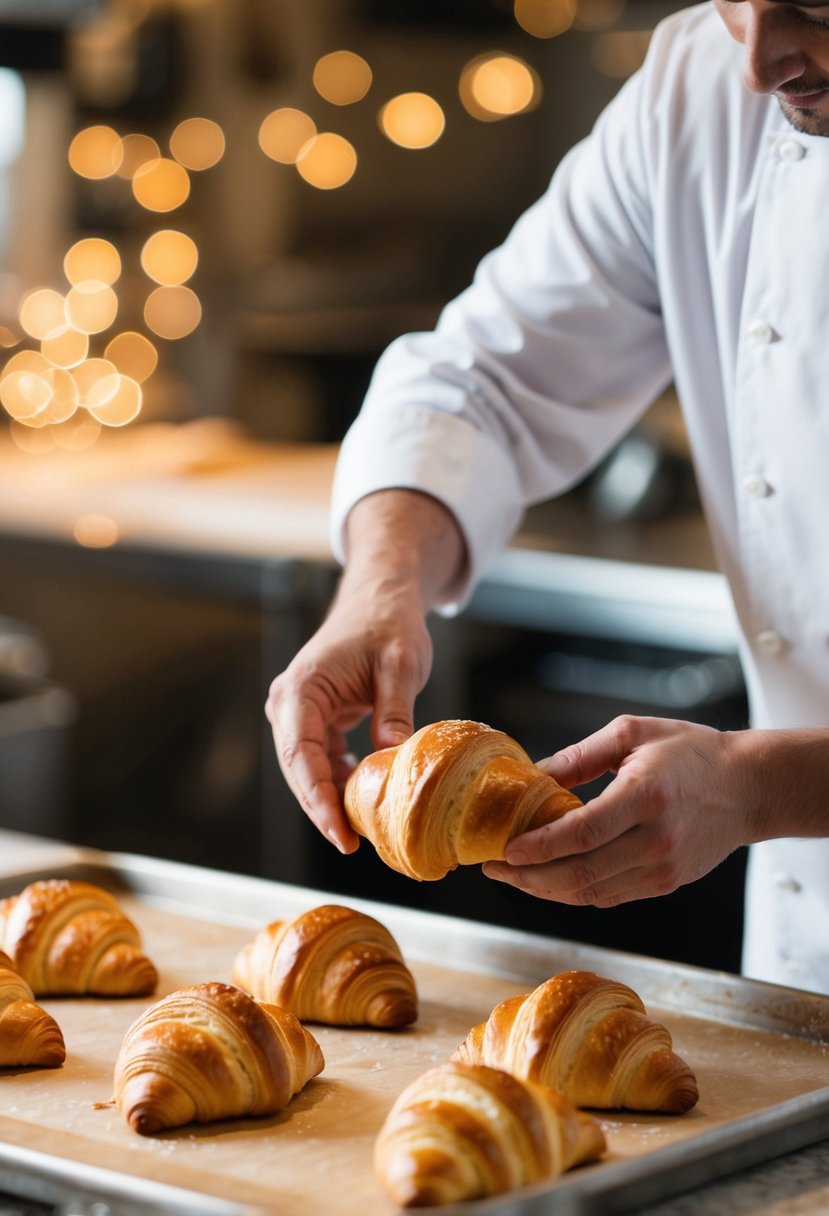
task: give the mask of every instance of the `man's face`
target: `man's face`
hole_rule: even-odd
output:
[[[749,90],[763,94],[774,93],[788,122],[797,130],[810,135],[829,136],[829,3],[817,3],[813,0],[791,3],[786,0],[713,0],[715,7],[733,38],[745,47],[743,78]]]

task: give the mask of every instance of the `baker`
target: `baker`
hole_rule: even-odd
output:
[[[829,3],[810,0],[715,0],[671,16],[656,28],[645,64],[601,115],[592,134],[562,160],[545,195],[521,217],[503,245],[483,260],[470,287],[444,310],[434,332],[402,336],[381,356],[361,412],[342,445],[333,493],[333,539],[345,568],[328,618],[272,686],[266,708],[284,776],[314,823],[344,853],[358,845],[342,809],[341,788],[349,769],[347,732],[370,713],[375,747],[398,744],[413,731],[413,703],[429,676],[432,655],[424,618],[433,609],[450,615],[462,607],[487,563],[515,532],[527,505],[566,492],[607,454],[672,380],[681,401],[708,528],[735,603],[751,718],[751,728],[731,733],[692,723],[624,715],[540,764],[568,788],[610,772],[616,777],[582,809],[510,843],[505,862],[487,863],[484,873],[549,901],[604,907],[662,895],[703,876],[740,845],[750,844],[743,971],[749,976],[829,993],[829,288]]]

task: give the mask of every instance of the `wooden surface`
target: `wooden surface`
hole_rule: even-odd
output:
[[[145,1178],[248,1205],[252,1210],[296,1216],[335,1212],[347,1216],[393,1211],[371,1172],[373,1140],[394,1098],[418,1073],[448,1057],[473,1024],[483,1019],[498,1000],[527,988],[501,978],[412,961],[422,1003],[416,1027],[397,1033],[309,1026],[325,1052],[326,1068],[280,1115],[181,1128],[147,1139],[132,1133],[115,1107],[95,1108],[110,1098],[114,1060],[128,1026],[149,1000],[110,1001],[90,998],[43,1001],[64,1030],[69,1055],[60,1069],[0,1072],[0,1139],[92,1166],[102,1166],[139,1181]],[[829,1085],[829,1050],[793,1039],[654,1010],[672,1029],[676,1048],[696,1069],[701,1095],[697,1109],[682,1117],[612,1113],[599,1117],[610,1145],[605,1161],[585,1168],[594,1171],[627,1157],[645,1157],[674,1142],[707,1133],[777,1102]],[[123,902],[144,933],[146,948],[160,970],[159,996],[184,985],[211,979],[228,980],[236,950],[252,935],[249,927],[186,915],[127,895]],[[60,865],[72,860],[72,849],[15,840],[12,834],[0,833],[0,875]]]

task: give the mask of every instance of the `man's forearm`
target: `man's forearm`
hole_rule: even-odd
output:
[[[346,565],[343,580],[343,590],[367,582],[378,587],[393,585],[419,595],[423,612],[428,612],[462,575],[466,560],[464,540],[457,522],[449,510],[430,495],[406,489],[390,489],[371,494],[357,502],[348,516],[345,539]]]
[[[829,729],[802,729],[752,730],[738,733],[734,738],[739,740],[756,831],[752,839],[761,840],[785,836],[820,837],[829,836]]]

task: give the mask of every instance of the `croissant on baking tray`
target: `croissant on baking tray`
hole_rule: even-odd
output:
[[[443,1204],[491,1196],[561,1174],[575,1166],[598,1158],[607,1146],[598,1122],[547,1087],[486,1066],[448,1062],[426,1071],[401,1093],[388,1115],[375,1142],[374,1165],[376,1177],[400,1207],[416,1207]]]
[[[257,999],[277,1004],[294,1013],[301,1020],[344,1026],[366,1025],[382,1028],[396,1028],[415,1022],[418,1013],[416,983],[391,932],[377,920],[359,911],[336,905],[321,905],[289,921],[274,921],[263,929],[237,954],[230,979]]]
[[[18,894],[0,901],[0,945],[12,958],[14,967],[37,995],[64,995],[137,996],[152,994],[158,979],[156,969],[142,951],[139,931],[109,892],[90,882],[64,879],[47,879],[32,882]]]
[[[506,999],[494,1008],[487,1021],[473,1028],[452,1058],[469,1063],[484,1063],[551,1087],[579,1107],[677,1113],[688,1111],[698,1100],[697,1082],[689,1065],[673,1052],[671,1035],[665,1026],[648,1016],[639,995],[624,984],[584,970],[573,970],[554,975],[528,994]]]
[[[0,1067],[27,1066],[57,1067],[63,1063],[66,1053],[63,1035],[55,1019],[36,1002],[31,987],[13,969],[12,960],[0,950]]]
[[[383,861],[392,868],[417,880],[438,880],[460,864],[473,864],[503,858],[507,841],[555,819],[583,803],[535,765],[522,747],[505,733],[474,721],[446,720],[423,727],[402,744],[370,754],[355,767],[346,785],[344,799],[347,816],[354,830],[371,841]]]
[[[115,1064],[114,1099],[132,1130],[144,1135],[194,1122],[202,1123],[243,1116],[258,1116],[280,1112],[303,1087],[325,1067],[320,1045],[292,1014],[276,1006],[259,1003],[238,988],[219,982],[208,982],[173,992],[147,1008],[128,1029]]]

